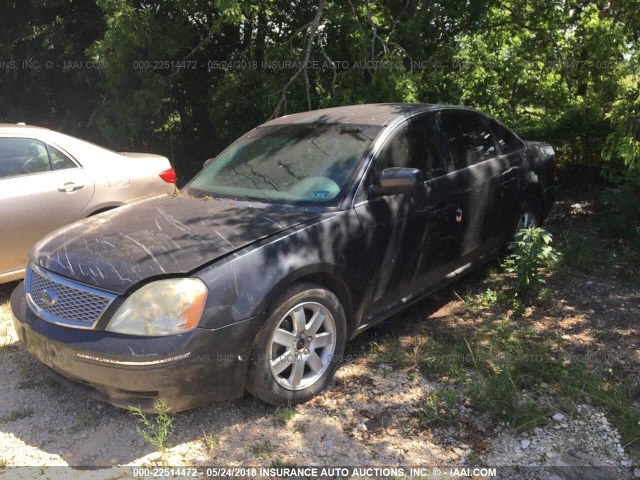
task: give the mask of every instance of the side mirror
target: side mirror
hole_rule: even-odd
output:
[[[203,168],[205,168],[209,166],[215,159],[216,158],[208,158],[210,159],[206,159],[203,163]]]
[[[379,176],[378,181],[379,185],[371,185],[368,190],[371,195],[376,196],[382,196],[409,193],[417,190],[419,186],[423,184],[424,180],[422,172],[418,169],[412,168],[403,168],[396,167],[383,170]]]

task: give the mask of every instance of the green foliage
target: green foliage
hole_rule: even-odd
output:
[[[537,293],[544,282],[541,272],[542,267],[553,265],[559,260],[560,254],[552,246],[552,235],[541,228],[522,229],[517,233],[516,240],[510,243],[511,252],[504,264],[506,272],[517,274],[517,292],[524,297],[528,297],[533,293]]]
[[[608,274],[614,263],[613,253],[609,247],[588,235],[577,232],[568,232],[562,236],[560,243],[560,247],[562,254],[560,265],[562,270],[571,271],[577,271],[589,274]]]
[[[31,59],[54,62],[54,69],[15,69],[0,77],[0,120],[40,123],[101,141],[118,150],[152,150],[171,156],[183,180],[238,136],[274,114],[363,102],[434,102],[470,105],[490,112],[528,138],[552,142],[561,164],[576,163],[601,167],[600,149],[610,164],[632,168],[638,164],[638,76],[635,64],[640,27],[634,3],[577,0],[448,2],[324,1],[317,28],[311,25],[320,4],[318,0],[291,2],[283,0],[217,0],[213,2],[106,0],[89,3],[31,0],[27,9],[14,2],[2,11],[7,26],[0,34],[0,52],[3,59]],[[106,68],[61,68],[61,61],[93,62]],[[300,69],[275,62],[302,62],[308,53],[310,66]]]
[[[640,83],[634,87],[629,89],[622,98],[617,99],[613,104],[613,108],[608,112],[607,117],[615,128],[607,139],[603,153],[604,158],[611,162],[622,162],[622,164],[631,170],[637,170],[640,166]]]
[[[619,191],[606,195],[605,199],[608,203],[608,207],[603,213],[602,219],[604,228],[614,237],[629,240],[634,242],[640,246],[640,208],[637,207],[640,205],[640,170],[621,176],[615,176],[612,178],[619,186]]]
[[[147,442],[155,447],[158,451],[164,455],[167,447],[166,442],[169,435],[174,427],[174,419],[170,412],[170,407],[167,399],[157,399],[154,404],[155,417],[149,416],[138,407],[129,407],[129,411],[136,417],[139,423],[136,427],[138,434]]]
[[[290,406],[281,405],[276,408],[273,419],[274,425],[279,426],[284,426],[292,420],[295,415],[295,408]]]

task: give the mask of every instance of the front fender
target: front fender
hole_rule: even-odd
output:
[[[364,256],[362,228],[354,211],[348,210],[323,218],[312,224],[301,225],[234,253],[194,274],[208,285],[209,291],[207,302],[200,326],[204,328],[218,328],[265,312],[269,307],[289,286],[305,277],[316,274],[326,274],[335,277],[345,284],[353,302],[360,302],[368,273]]]

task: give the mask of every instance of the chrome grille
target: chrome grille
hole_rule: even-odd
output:
[[[26,291],[30,306],[39,317],[51,322],[81,328],[92,328],[115,297],[115,295],[97,290],[68,280],[40,269],[31,265],[27,272]]]

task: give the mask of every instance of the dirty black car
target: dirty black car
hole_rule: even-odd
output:
[[[553,202],[555,151],[546,143],[525,142],[499,122],[473,109],[440,105],[380,104],[342,107],[289,115],[270,121],[250,131],[209,162],[178,195],[146,200],[75,223],[45,237],[32,249],[27,277],[10,298],[17,332],[26,347],[59,380],[118,406],[138,405],[151,410],[154,400],[165,397],[176,411],[211,401],[235,398],[247,391],[270,404],[295,404],[310,399],[328,385],[342,359],[346,341],[498,255],[518,228],[541,225]]]

